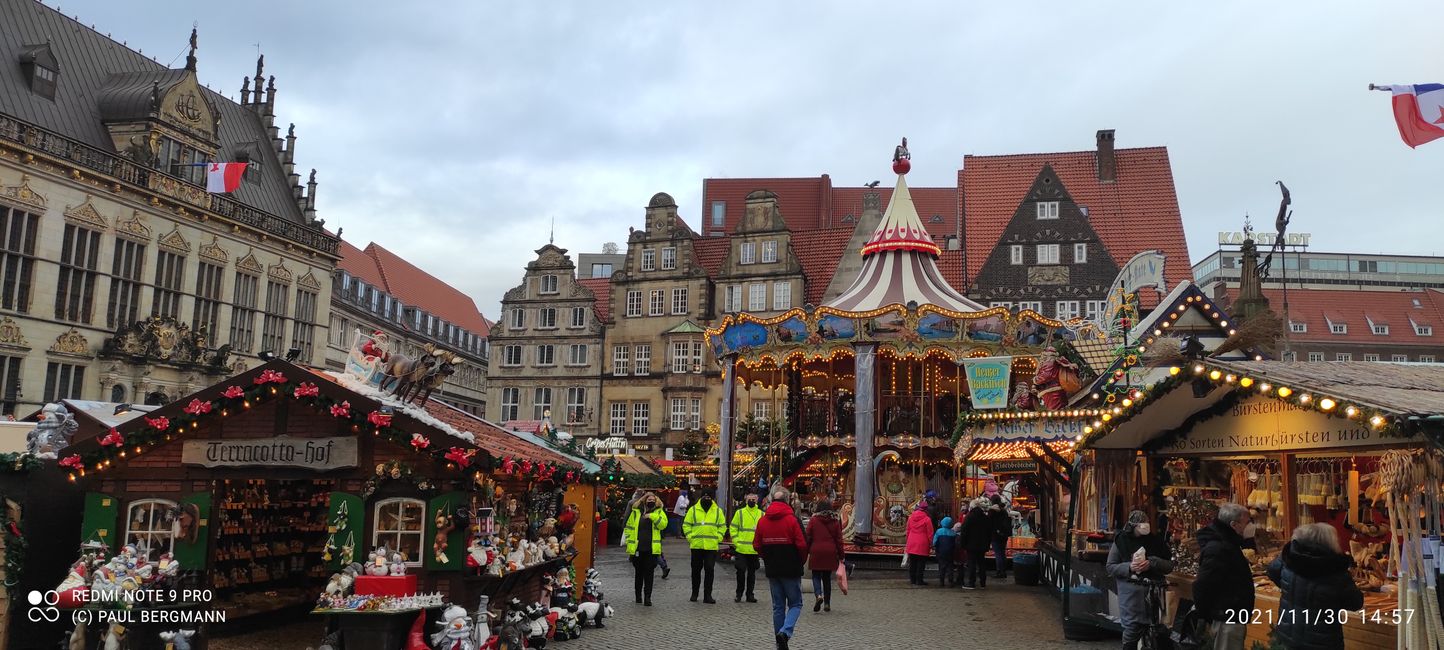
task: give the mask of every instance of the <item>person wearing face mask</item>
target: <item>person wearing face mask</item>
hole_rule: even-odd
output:
[[[1246,532],[1250,531],[1251,515],[1247,509],[1238,504],[1228,503],[1221,506],[1214,521],[1198,531],[1197,538],[1200,554],[1199,568],[1193,587],[1195,606],[1200,618],[1210,623],[1214,650],[1240,650],[1244,647],[1247,625],[1242,622],[1230,622],[1229,612],[1234,611],[1233,621],[1245,619],[1239,612],[1249,612],[1254,608],[1255,597],[1251,566],[1242,551]]]
[[[625,529],[627,551],[634,568],[634,587],[636,602],[651,606],[651,597],[657,560],[661,555],[661,535],[667,524],[667,516],[657,496],[650,492],[643,492],[629,504],[629,513]]]
[[[760,565],[759,557],[753,544],[757,524],[763,513],[758,506],[758,496],[754,493],[749,493],[743,506],[735,510],[728,532],[734,546],[734,563],[736,570],[736,590],[734,602],[741,602],[744,594],[748,603],[756,603],[755,592],[756,573]]]
[[[721,507],[713,501],[713,494],[703,493],[697,502],[688,509],[683,522],[683,529],[691,549],[691,602],[697,602],[699,593],[699,587],[705,586],[703,603],[716,604],[712,594],[715,564],[721,538],[727,531],[727,522]]]
[[[1117,581],[1120,617],[1123,630],[1122,638],[1124,650],[1133,650],[1155,621],[1147,599],[1149,587],[1134,580],[1160,581],[1172,570],[1171,552],[1161,535],[1152,531],[1146,512],[1136,510],[1131,512],[1127,524],[1115,538],[1106,563],[1107,570]],[[1136,554],[1140,549],[1144,552],[1141,558]]]

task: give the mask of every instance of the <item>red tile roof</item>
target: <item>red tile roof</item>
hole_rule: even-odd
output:
[[[341,239],[338,252],[342,256],[337,266],[352,276],[374,286],[385,289],[385,282],[375,260],[365,252]]]
[[[1444,293],[1437,290],[1415,291],[1378,291],[1307,289],[1291,288],[1288,293],[1289,320],[1294,323],[1305,323],[1307,331],[1302,333],[1290,332],[1289,336],[1292,342],[1341,343],[1439,346],[1444,345]],[[1265,289],[1264,293],[1275,312],[1282,312],[1283,290]],[[1369,321],[1371,317],[1375,325],[1389,325],[1389,335],[1374,335]],[[1332,334],[1329,319],[1336,324],[1347,324],[1347,334]],[[1432,330],[1429,336],[1419,336],[1414,329],[1415,325],[1430,326]],[[1229,288],[1227,293],[1231,304],[1237,295],[1237,288]]]
[[[957,234],[957,188],[948,187],[938,188],[909,186],[909,191],[921,222],[935,240]],[[851,213],[855,219],[861,216],[863,195],[867,188],[857,187],[833,188],[832,225],[844,225],[843,218]],[[894,188],[878,187],[882,208],[887,209]]]
[[[829,175],[813,178],[767,178],[703,179],[703,207],[699,232],[705,236],[718,232],[732,233],[744,216],[746,196],[756,190],[770,190],[778,196],[778,204],[786,222],[792,230],[817,227],[819,223],[830,211],[826,200],[831,198],[831,181]],[[713,227],[711,206],[714,201],[726,201],[725,226],[721,228]]]
[[[1165,147],[1117,149],[1117,181],[1108,182],[1097,181],[1094,151],[964,157],[964,168],[958,172],[965,232],[968,278],[975,278],[1044,165],[1050,164],[1076,203],[1089,209],[1089,219],[1111,257],[1120,266],[1142,250],[1161,249],[1166,256],[1164,275],[1170,286],[1191,278],[1191,265],[1168,155]]]
[[[716,237],[714,238],[701,238],[694,240],[693,249],[697,262],[705,269],[709,276],[715,276],[719,273],[721,265],[730,249],[731,241],[729,237]]]
[[[791,246],[801,265],[806,281],[805,302],[815,305],[821,305],[823,296],[835,272],[839,261],[853,234],[853,227],[799,230],[794,229],[791,238]]]
[[[937,262],[937,266],[944,279],[956,290],[960,293],[965,292],[966,288],[963,281],[964,265],[964,253],[961,249],[955,250],[944,249]]]
[[[509,456],[536,461],[552,462],[572,467],[579,466],[576,462],[544,445],[541,441],[530,442],[504,430],[495,424],[466,412],[436,401],[428,401],[425,408],[428,413],[439,420],[459,430],[472,433],[476,439],[476,445],[498,457]]]
[[[388,250],[372,242],[366,248],[363,253],[373,259],[381,277],[381,285],[385,291],[408,305],[415,306],[429,313],[482,337],[488,336],[491,324],[481,313],[472,298]]]
[[[592,291],[594,295],[594,309],[600,321],[607,322],[610,316],[610,278],[585,278],[577,280],[578,284]]]

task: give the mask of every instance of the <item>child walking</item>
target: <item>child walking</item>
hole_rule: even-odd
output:
[[[949,517],[944,517],[934,535],[932,543],[936,556],[939,574],[939,586],[946,587],[953,575],[954,560],[958,545],[958,533],[953,528],[953,519]]]

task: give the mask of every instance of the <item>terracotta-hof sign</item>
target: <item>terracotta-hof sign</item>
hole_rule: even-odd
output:
[[[1398,439],[1390,439],[1371,429],[1366,422],[1331,416],[1268,397],[1256,396],[1241,401],[1227,412],[1199,424],[1173,443],[1160,449],[1160,453],[1177,455],[1254,452],[1303,451],[1341,447],[1379,446],[1399,443]]]
[[[358,463],[358,447],[356,437],[307,438],[279,436],[274,438],[210,440],[186,440],[182,449],[182,464],[209,467],[298,467],[318,471],[355,467]]]

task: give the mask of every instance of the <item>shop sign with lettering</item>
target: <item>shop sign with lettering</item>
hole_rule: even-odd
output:
[[[1033,420],[1011,421],[990,423],[973,429],[974,443],[1025,440],[1045,442],[1072,439],[1083,434],[1083,430],[1087,423],[1082,419],[1063,420],[1059,419],[1037,419]]]
[[[1010,459],[993,461],[989,467],[989,472],[993,474],[1016,473],[1032,473],[1038,471],[1039,467],[1036,461],[1032,460]]]
[[[1163,454],[1186,455],[1320,450],[1341,447],[1361,447],[1397,444],[1399,440],[1384,437],[1380,432],[1372,430],[1366,423],[1328,415],[1268,397],[1255,396],[1241,401],[1225,413],[1204,421],[1158,452]]]
[[[356,467],[358,463],[358,447],[356,437],[307,438],[279,436],[271,438],[212,440],[186,440],[182,449],[182,464],[209,467],[296,467],[318,471],[325,471],[342,468]]]

